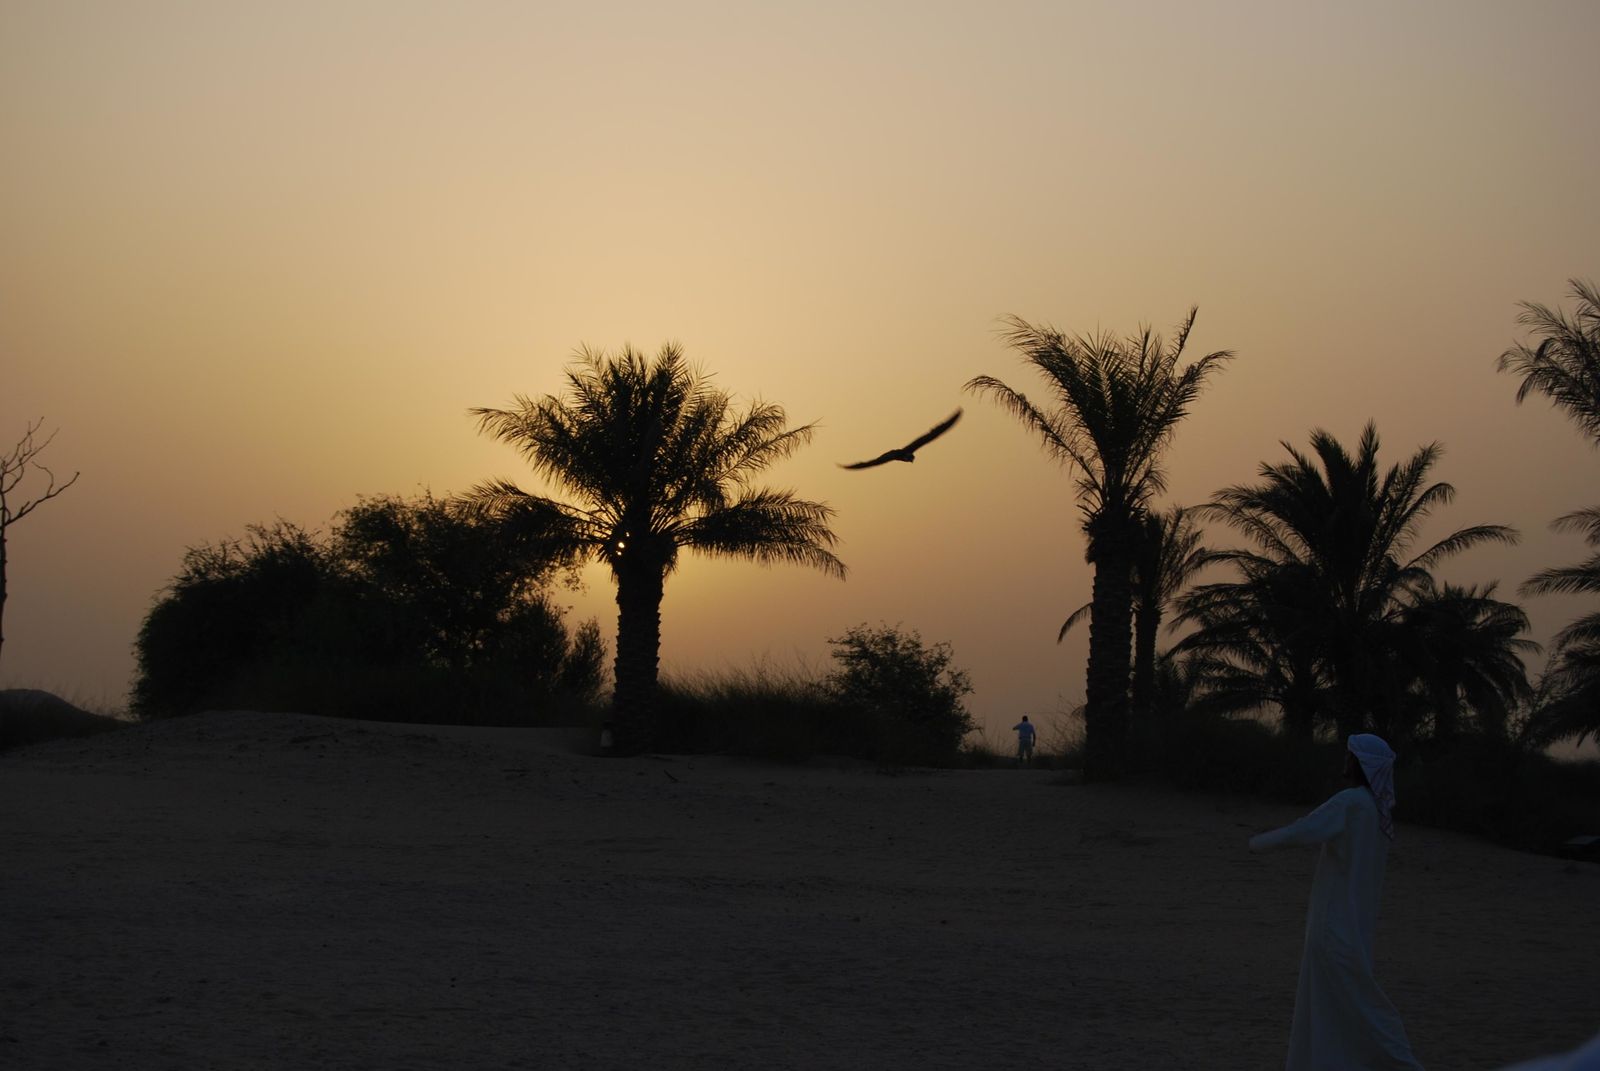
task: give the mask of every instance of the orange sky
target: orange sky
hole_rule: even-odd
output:
[[[1596,502],[1600,456],[1541,401],[1514,406],[1515,381],[1492,370],[1523,299],[1562,301],[1569,276],[1600,276],[1600,139],[1594,128],[1600,7],[1580,3],[1230,4],[841,4],[9,3],[0,14],[0,437],[8,444],[37,416],[62,429],[46,460],[83,479],[14,530],[1,681],[115,705],[128,684],[137,625],[186,548],[280,517],[317,527],[362,494],[460,491],[491,475],[534,483],[509,450],[477,436],[465,410],[551,390],[574,347],[680,342],[732,392],[782,403],[796,421],[821,421],[814,446],[772,472],[770,481],[833,504],[850,579],[715,560],[686,562],[666,591],[663,656],[668,671],[826,661],[825,638],[858,623],[897,622],[950,643],[978,689],[971,706],[1003,737],[1015,717],[1082,699],[1085,636],[1054,644],[1061,617],[1087,599],[1089,580],[1069,481],[1009,417],[959,389],[979,372],[1035,389],[995,331],[1006,312],[1076,330],[1171,324],[1198,303],[1195,349],[1239,351],[1178,433],[1168,500],[1195,504],[1324,426],[1349,443],[1376,418],[1391,462],[1436,439],[1459,497],[1442,524],[1509,523],[1524,531],[1522,547],[1470,552],[1447,575],[1513,589],[1535,569],[1584,556],[1579,539],[1545,530],[1554,516]],[[851,474],[834,466],[906,441],[960,404],[968,417],[915,463]],[[611,586],[598,570],[574,610],[613,629]],[[1579,611],[1577,602],[1527,601],[1540,641]]]

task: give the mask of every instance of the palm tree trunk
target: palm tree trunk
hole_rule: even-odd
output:
[[[1448,679],[1436,679],[1431,690],[1434,708],[1434,738],[1438,740],[1452,740],[1459,734],[1462,706],[1455,681]]]
[[[1335,625],[1329,657],[1333,680],[1329,695],[1332,700],[1332,715],[1338,736],[1342,740],[1353,734],[1368,731],[1383,732],[1375,705],[1379,691],[1373,679],[1375,670],[1358,625],[1346,621]]]
[[[1154,706],[1156,650],[1162,614],[1159,605],[1145,604],[1134,613],[1134,653],[1130,716],[1130,729],[1135,736],[1148,729],[1155,714]]]
[[[1102,534],[1092,555],[1095,569],[1092,591],[1089,650],[1086,687],[1084,776],[1086,780],[1113,780],[1119,778],[1124,771],[1128,721],[1132,625],[1131,558],[1122,539]]]
[[[618,629],[614,671],[613,717],[617,751],[624,753],[637,753],[653,746],[656,732],[655,701],[659,669],[660,609],[664,588],[664,570],[645,564],[616,571]]]
[[[1293,670],[1293,675],[1283,693],[1282,726],[1285,735],[1298,741],[1308,743],[1314,738],[1317,712],[1317,684],[1310,665],[1300,665]]]

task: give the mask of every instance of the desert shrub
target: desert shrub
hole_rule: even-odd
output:
[[[952,667],[952,651],[948,642],[926,646],[917,632],[886,626],[874,629],[863,625],[849,629],[843,636],[829,639],[836,666],[824,679],[823,686],[860,727],[866,749],[879,761],[911,765],[946,765],[954,761],[974,724],[963,698],[973,691],[967,673]]]
[[[327,540],[286,523],[250,529],[246,539],[190,549],[180,573],[158,598],[139,633],[133,711],[146,718],[220,708],[289,709],[337,716],[409,721],[493,724],[552,724],[572,719],[597,702],[604,678],[605,649],[596,622],[586,622],[570,633],[548,592],[554,566],[491,521],[426,496],[415,501],[386,498],[364,501],[344,514]]]
[[[1574,835],[1600,833],[1600,762],[1564,762],[1503,738],[1473,734],[1425,750],[1396,770],[1397,816],[1402,821],[1477,834],[1507,845],[1537,851],[1554,851]]]
[[[136,644],[138,671],[132,694],[132,710],[143,717],[238,705],[242,686],[268,655],[300,644],[300,627],[325,586],[342,583],[323,547],[307,532],[283,521],[272,527],[252,527],[246,539],[192,548],[184,555],[183,568],[144,619]]]

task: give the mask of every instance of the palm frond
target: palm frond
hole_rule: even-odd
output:
[[[828,524],[834,512],[825,505],[798,499],[789,491],[762,490],[751,493],[719,509],[688,519],[673,532],[680,545],[711,553],[744,558],[766,564],[781,562],[810,565],[842,579],[846,574],[846,566],[831,551],[837,541]]]
[[[458,501],[463,511],[481,520],[495,520],[504,533],[548,560],[567,565],[597,552],[608,536],[604,519],[553,499],[529,494],[508,481],[494,480],[477,485]]]
[[[1586,542],[1591,545],[1600,546],[1600,507],[1590,507],[1561,516],[1551,523],[1552,530],[1560,531],[1577,531],[1583,533]]]
[[[1410,565],[1425,569],[1431,568],[1443,559],[1484,543],[1497,543],[1505,545],[1516,545],[1521,538],[1516,529],[1502,525],[1478,525],[1461,529],[1440,540],[1412,559]]]
[[[1083,620],[1089,617],[1092,610],[1092,603],[1085,603],[1071,613],[1065,620],[1058,631],[1056,643],[1061,643],[1070,630]]]
[[[1600,553],[1578,564],[1544,569],[1523,583],[1521,590],[1525,595],[1567,594],[1589,594],[1600,593]]]
[[[1600,442],[1600,291],[1593,283],[1574,279],[1568,281],[1578,309],[1572,317],[1539,303],[1525,302],[1517,321],[1537,338],[1536,344],[1517,343],[1501,354],[1496,368],[1522,377],[1515,398],[1520,405],[1531,393],[1543,393],[1556,407],[1565,410],[1587,436]]]
[[[969,381],[963,388],[969,392],[992,395],[998,403],[1026,426],[1040,435],[1048,451],[1059,459],[1070,464],[1077,464],[1073,446],[1069,445],[1068,436],[1059,428],[1025,396],[994,377],[980,375]]]

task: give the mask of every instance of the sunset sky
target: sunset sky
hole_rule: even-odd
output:
[[[818,433],[770,482],[833,505],[849,578],[712,559],[686,560],[666,587],[663,662],[668,673],[827,662],[826,638],[861,623],[898,623],[951,645],[997,743],[1022,712],[1040,716],[1082,699],[1086,632],[1056,645],[1056,627],[1090,592],[1071,480],[1013,420],[961,386],[978,373],[1039,389],[996,331],[1005,313],[1079,330],[1169,327],[1199,305],[1192,351],[1236,350],[1173,442],[1168,503],[1197,504],[1324,427],[1349,444],[1375,419],[1389,464],[1436,439],[1458,496],[1436,527],[1510,523],[1524,542],[1459,556],[1445,576],[1515,590],[1536,569],[1585,557],[1580,538],[1546,529],[1556,515],[1600,502],[1600,456],[1542,399],[1519,406],[1494,358],[1519,335],[1517,301],[1565,303],[1568,278],[1600,276],[1600,6],[1593,3],[563,3],[3,3],[0,14],[0,449],[39,416],[60,433],[43,460],[80,483],[13,528],[0,685],[47,688],[89,704],[122,704],[139,623],[186,549],[280,518],[319,528],[362,495],[458,492],[498,475],[544,491],[510,449],[477,435],[467,409],[556,390],[574,348],[679,343],[731,393],[778,403]],[[967,418],[910,464],[849,473],[836,466],[905,442],[960,405]],[[610,579],[595,568],[572,613],[615,627]],[[1525,600],[1541,643],[1581,609],[1578,601]]]

